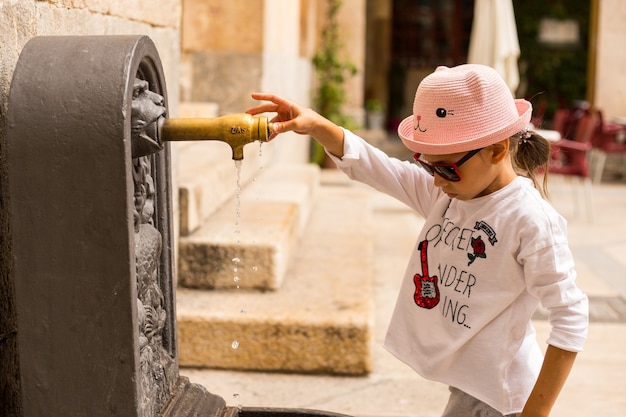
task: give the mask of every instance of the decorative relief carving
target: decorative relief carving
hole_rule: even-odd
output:
[[[150,155],[162,149],[162,144],[158,136],[158,120],[166,115],[166,110],[164,106],[164,97],[149,90],[149,85],[147,81],[135,78],[131,111],[131,149],[133,158]]]
[[[148,90],[148,82],[136,78],[134,85],[131,124],[132,125],[131,146],[133,155],[134,207],[135,255],[138,299],[137,300],[140,364],[138,379],[140,409],[142,417],[155,417],[171,396],[177,380],[173,358],[164,345],[163,336],[167,320],[166,304],[159,280],[159,268],[162,251],[162,236],[155,226],[155,185],[153,175],[154,157],[150,155],[161,149],[157,132],[157,120],[165,114],[163,97]]]

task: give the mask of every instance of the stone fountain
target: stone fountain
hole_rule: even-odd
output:
[[[265,119],[242,114],[214,120],[180,120],[167,118],[167,94],[159,55],[152,41],[144,36],[106,36],[60,37],[34,37],[23,49],[15,70],[9,97],[7,147],[14,268],[23,417],[58,416],[122,417],[193,416],[240,416],[245,417],[319,415],[333,414],[308,410],[228,407],[223,399],[179,374],[172,249],[173,245],[169,140],[225,140],[233,148],[233,159],[243,159],[243,145],[255,140],[267,140],[271,132]]]

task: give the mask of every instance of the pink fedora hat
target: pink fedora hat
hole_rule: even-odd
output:
[[[530,102],[522,99],[514,99],[505,82],[495,70],[487,66],[474,64],[465,64],[450,68],[441,66],[421,81],[417,89],[413,106],[413,114],[402,121],[398,128],[398,133],[405,146],[415,152],[435,155],[459,153],[487,146],[510,137],[526,128],[531,118],[532,108]]]

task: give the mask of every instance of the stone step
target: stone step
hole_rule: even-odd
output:
[[[243,190],[221,206],[192,233],[179,239],[179,285],[191,288],[250,288],[264,290],[274,290],[280,287],[292,252],[305,227],[319,182],[319,167],[312,165],[282,165],[262,170]]]
[[[291,258],[284,282],[278,290],[262,293],[242,289],[226,290],[196,290],[181,288],[177,289],[177,306],[179,359],[181,366],[310,373],[349,374],[362,374],[371,372],[374,311],[373,302],[373,251],[370,200],[365,190],[352,187],[320,187],[303,235]]]
[[[175,182],[178,186],[179,200],[179,236],[186,236],[199,229],[203,222],[215,212],[235,194],[238,175],[241,184],[245,185],[252,181],[262,167],[265,160],[271,159],[273,144],[268,142],[262,145],[258,142],[247,144],[244,148],[244,159],[239,170],[232,158],[232,150],[229,145],[220,141],[209,140],[205,141],[194,141],[172,142],[172,146],[176,147],[177,169]],[[211,118],[220,116],[217,104],[208,102],[182,102],[179,107],[180,118]]]
[[[256,142],[246,145],[244,149],[244,158],[239,173],[235,163],[232,159],[232,150],[226,143],[215,141],[200,141],[196,142],[177,142],[179,166],[176,182],[178,186],[179,198],[179,236],[187,236],[200,228],[204,220],[208,218],[235,194],[238,174],[242,185],[250,182],[259,170],[259,144]]]

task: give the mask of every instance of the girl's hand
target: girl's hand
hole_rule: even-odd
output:
[[[254,93],[251,95],[254,100],[267,101],[245,111],[252,115],[268,112],[273,112],[278,113],[270,121],[273,132],[269,139],[271,140],[281,133],[288,131],[293,131],[299,134],[306,135],[310,135],[331,153],[341,158],[343,155],[343,130],[333,123],[311,109],[302,107],[288,100],[273,94]]]
[[[278,114],[270,120],[274,132],[270,138],[273,139],[277,133],[282,133],[288,131],[293,131],[299,134],[311,134],[316,123],[316,119],[321,118],[320,115],[309,109],[304,109],[292,102],[279,96],[271,94],[253,93],[252,98],[268,102],[260,104],[245,111],[253,115],[266,112],[274,112]]]

